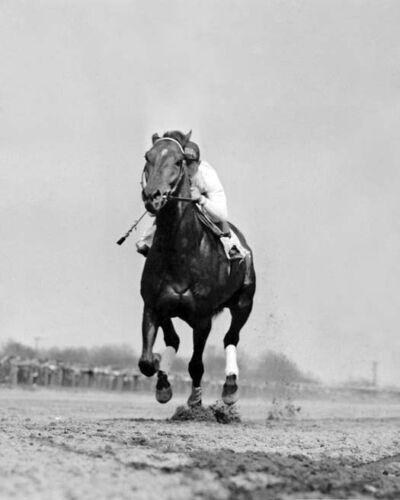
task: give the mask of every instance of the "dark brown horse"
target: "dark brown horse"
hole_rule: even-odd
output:
[[[255,276],[252,255],[243,236],[234,228],[243,246],[249,250],[248,256],[242,260],[228,261],[220,240],[200,222],[196,214],[197,208],[190,200],[190,180],[185,160],[184,148],[190,137],[190,133],[186,135],[177,131],[164,134],[161,139],[155,133],[152,147],[145,156],[144,176],[146,180],[142,193],[146,209],[155,214],[157,227],[153,244],[148,254],[141,279],[141,292],[144,302],[142,330],[143,336],[143,350],[139,363],[140,371],[148,377],[158,372],[156,395],[158,401],[167,402],[172,396],[172,391],[168,378],[168,369],[164,369],[160,355],[153,353],[153,347],[159,326],[163,329],[166,351],[176,354],[179,346],[179,338],[170,319],[178,316],[193,328],[193,354],[188,367],[193,383],[192,392],[188,401],[189,406],[201,404],[201,381],[204,370],[202,358],[206,342],[211,329],[213,317],[225,307],[229,308],[232,316],[230,327],[224,338],[227,357],[227,372],[222,396],[225,403],[232,404],[238,399],[236,349],[241,329],[247,320],[252,308],[255,289]]]

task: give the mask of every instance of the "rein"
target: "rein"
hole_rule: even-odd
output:
[[[175,196],[171,194],[165,194],[164,197],[165,198],[168,200],[179,201],[186,201],[189,203],[197,203],[195,202],[197,201],[192,198],[186,198],[183,196]]]
[[[174,196],[170,194],[169,195],[165,195],[163,196],[167,198],[167,200],[183,201],[186,202],[190,202],[194,203],[196,202],[194,199],[185,197]]]

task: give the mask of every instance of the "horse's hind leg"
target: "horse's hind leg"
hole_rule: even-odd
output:
[[[236,350],[239,339],[241,329],[246,322],[252,309],[252,296],[249,300],[239,300],[238,303],[230,307],[230,310],[232,318],[230,327],[224,338],[224,344],[226,355],[226,366],[225,370],[226,380],[223,387],[222,398],[225,403],[230,405],[235,403],[238,399],[238,387],[237,382],[239,373],[236,356]]]
[[[180,341],[178,336],[175,330],[171,318],[167,318],[162,321],[160,325],[164,333],[164,339],[166,346],[165,350],[162,355],[158,373],[158,378],[156,386],[156,398],[159,403],[167,403],[172,397],[172,388],[169,382],[168,377],[172,364],[178,350]]]
[[[194,348],[192,357],[189,363],[189,373],[192,379],[192,391],[187,402],[189,406],[200,406],[202,401],[201,381],[204,371],[204,367],[202,358],[207,339],[211,329],[211,318],[207,318],[193,326],[193,340]]]

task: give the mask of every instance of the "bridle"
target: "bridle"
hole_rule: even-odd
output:
[[[194,203],[195,201],[191,198],[173,196],[173,194],[177,189],[182,178],[184,174],[185,163],[185,155],[184,150],[181,144],[176,140],[172,138],[164,137],[156,140],[154,144],[160,141],[168,140],[176,143],[179,147],[184,156],[181,162],[180,167],[180,171],[177,179],[172,189],[165,195],[166,203],[170,200],[189,202]],[[147,209],[140,217],[139,217],[125,234],[117,242],[118,245],[122,245],[127,238],[129,237],[133,230],[135,230],[139,223],[147,213]],[[142,194],[146,185],[145,173],[143,169],[140,185],[141,183],[142,190]]]
[[[193,202],[195,201],[191,198],[175,196],[172,193],[176,192],[184,174],[184,170],[186,165],[185,154],[184,150],[181,144],[176,140],[172,138],[167,137],[163,137],[158,139],[153,143],[155,144],[162,141],[170,141],[178,145],[179,148],[183,155],[183,159],[181,161],[179,165],[179,174],[170,191],[162,196],[166,201],[173,200],[178,201]],[[142,188],[142,193],[145,188],[147,183],[145,175],[145,170],[143,169],[140,183]]]

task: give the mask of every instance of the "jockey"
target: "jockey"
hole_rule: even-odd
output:
[[[224,233],[229,234],[229,236],[221,236],[220,239],[224,247],[227,257],[231,260],[244,258],[248,252],[241,244],[238,237],[229,227],[227,219],[228,215],[226,198],[224,190],[216,171],[210,164],[200,159],[200,150],[196,143],[189,141],[185,148],[185,157],[188,170],[191,181],[191,197],[201,208],[206,215],[215,223],[221,227]],[[136,243],[137,251],[146,256],[152,244],[157,225],[153,224],[144,234],[142,238]]]

